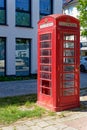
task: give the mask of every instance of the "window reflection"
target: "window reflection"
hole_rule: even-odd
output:
[[[75,95],[75,89],[73,88],[69,89],[67,89],[63,91],[63,96],[68,96]]]
[[[66,56],[74,56],[74,50],[64,50],[64,51],[63,55]]]
[[[72,73],[66,74],[68,73],[64,74],[63,75],[63,80],[74,80],[74,74]]]
[[[4,38],[0,38],[0,76],[4,76],[5,74],[5,47],[6,39]]]
[[[0,7],[4,7],[4,0],[0,0]]]
[[[66,64],[74,64],[75,63],[75,59],[73,58],[64,57],[63,59],[63,63]]]
[[[67,88],[74,87],[74,81],[67,81],[63,82],[63,88]]]
[[[74,40],[74,35],[72,34],[65,34],[64,36],[64,40]]]
[[[40,59],[40,63],[47,64],[51,64],[51,58],[49,57],[43,57]]]
[[[49,0],[40,0],[40,12],[46,14],[52,13],[51,12],[51,1]]]
[[[5,5],[5,0],[0,0],[0,24],[6,24],[6,5],[5,7],[6,3]]]
[[[44,49],[46,50],[41,50],[40,53],[41,56],[50,56],[51,54],[51,50],[48,50]]]
[[[30,15],[27,13],[21,12],[17,12],[16,15],[16,24],[18,25],[25,26],[29,26],[30,24]]]
[[[40,18],[41,18],[47,15],[52,14],[52,0],[40,0]]]
[[[30,40],[22,39],[16,39],[16,75],[18,76],[22,75],[20,76],[25,76],[29,75],[30,69]]]
[[[41,71],[47,71],[51,72],[51,66],[49,65],[41,65],[40,68]]]
[[[74,70],[75,66],[73,65],[64,65],[63,67],[63,71],[66,72],[70,71],[69,72],[75,71]]]
[[[29,0],[16,0],[16,9],[21,10],[28,11],[29,9]]]
[[[30,6],[31,2],[31,0],[16,0],[16,25],[19,26],[30,26],[31,22],[31,16],[30,11],[31,13],[30,9],[31,10]]]
[[[74,48],[74,42],[65,42],[64,44],[64,48]]]

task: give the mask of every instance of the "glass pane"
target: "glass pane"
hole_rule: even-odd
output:
[[[51,48],[51,42],[49,41],[45,42],[41,42],[40,45],[41,48]]]
[[[30,10],[29,6],[30,2],[30,0],[16,0],[16,9],[18,10],[29,11]]]
[[[74,87],[74,81],[67,81],[63,82],[63,88],[67,88]]]
[[[72,89],[67,89],[63,91],[63,96],[70,96],[75,94],[74,91],[75,93],[74,88],[70,88]]]
[[[45,14],[51,14],[51,0],[40,0],[40,13]]]
[[[4,8],[4,0],[0,0],[0,7]]]
[[[63,55],[66,56],[74,56],[74,50],[64,50],[64,51]]]
[[[63,71],[68,72],[69,71],[70,72],[74,71],[75,66],[73,65],[70,66],[66,65],[68,66],[64,65],[63,67]]]
[[[49,57],[42,57],[41,59],[41,63],[48,64],[52,63],[51,62],[51,58]]]
[[[51,66],[49,65],[41,65],[40,68],[41,71],[47,71],[51,72]]]
[[[45,40],[50,40],[51,38],[51,33],[46,33],[48,34],[44,34],[40,35],[40,41]]]
[[[47,88],[41,88],[41,93],[48,95],[51,95],[51,90]]]
[[[4,38],[0,38],[0,76],[4,76],[5,72],[5,39]]]
[[[30,70],[29,65],[30,56],[29,53],[30,50],[29,45],[29,40],[22,39],[24,40],[20,39],[17,39],[16,42],[16,64],[15,62],[16,68],[16,75],[18,76],[22,75],[23,76],[29,75],[29,68]]]
[[[23,26],[30,26],[30,14],[29,13],[17,12],[16,13],[16,25]]]
[[[74,48],[74,42],[64,42],[64,48]]]
[[[74,35],[72,34],[64,34],[64,40],[74,40]]]
[[[73,58],[64,57],[63,59],[63,63],[66,64],[74,64],[75,63],[75,59]]]
[[[40,19],[46,16],[47,15],[40,15]]]
[[[51,87],[51,82],[50,81],[42,80],[41,79],[40,85],[44,87]]]
[[[51,74],[42,72],[40,75],[41,78],[47,79],[51,79]]]
[[[51,50],[41,50],[40,53],[41,56],[50,56],[51,54]]]
[[[5,24],[5,10],[0,10],[0,24]]]
[[[74,74],[70,73],[71,74],[63,74],[63,80],[74,80]]]

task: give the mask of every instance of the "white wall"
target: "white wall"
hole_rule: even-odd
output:
[[[53,9],[54,7],[53,12],[55,14],[62,14],[62,0],[53,0],[54,4],[53,2]]]
[[[16,27],[15,26],[15,0],[7,0],[7,25],[5,26],[0,26],[0,37],[6,37],[6,71],[7,75],[14,75],[16,74],[15,65],[15,45],[16,47],[15,39],[18,38],[27,38],[32,39],[31,42],[31,73],[36,73],[37,71],[37,23],[39,20],[39,0],[31,0],[32,4],[32,10],[31,8],[32,15],[31,13],[32,17],[31,16],[32,20],[32,28]],[[54,8],[53,13],[62,13],[62,3],[61,1],[63,0],[54,0]]]

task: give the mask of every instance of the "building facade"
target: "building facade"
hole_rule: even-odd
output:
[[[62,1],[60,0],[0,0],[0,76],[9,76],[13,75],[18,76],[28,76],[28,75],[37,73],[37,23],[40,19],[41,18],[47,15],[53,14],[54,13],[61,14],[62,12]]]

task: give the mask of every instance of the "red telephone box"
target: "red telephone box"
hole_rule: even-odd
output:
[[[55,111],[59,111],[63,110],[77,107],[80,105],[79,94],[80,79],[79,75],[80,55],[80,30],[79,21],[75,18],[71,16],[65,15],[61,15],[53,14],[55,15],[50,15],[46,17],[45,17],[38,22],[38,96],[37,103],[41,106],[43,106],[51,110]]]

